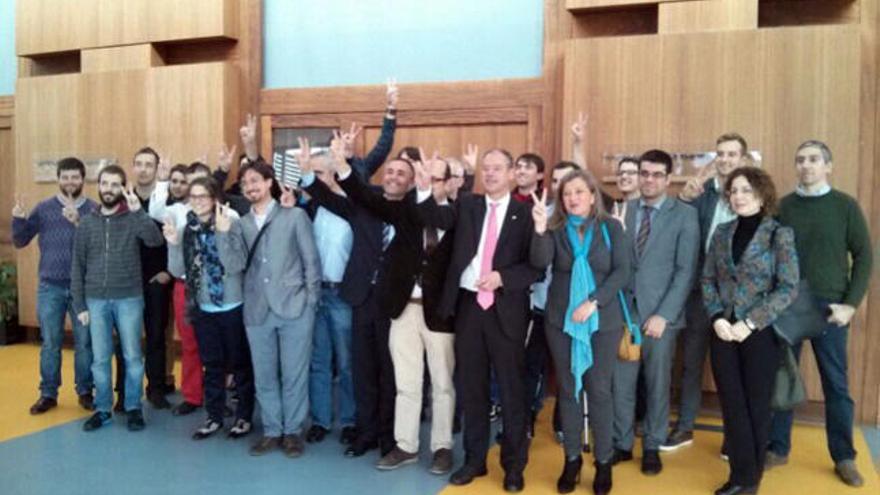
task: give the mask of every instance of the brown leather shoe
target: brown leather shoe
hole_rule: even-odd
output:
[[[266,454],[278,447],[281,442],[281,437],[270,437],[264,436],[254,444],[253,444],[249,450],[249,454],[253,456],[261,456]]]
[[[94,396],[90,393],[87,393],[79,395],[78,400],[79,405],[85,410],[89,411],[93,411],[95,409],[94,402]]]
[[[304,452],[304,444],[302,438],[298,435],[284,435],[281,441],[281,449],[287,457],[292,458],[300,457]]]
[[[37,415],[42,414],[53,408],[57,407],[57,400],[53,398],[45,397],[40,397],[30,408],[30,415]]]

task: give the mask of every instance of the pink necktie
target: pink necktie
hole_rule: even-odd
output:
[[[480,279],[492,272],[492,262],[497,242],[497,218],[496,213],[497,203],[490,203],[490,211],[488,220],[485,240],[480,267]],[[479,289],[477,297],[477,301],[481,308],[487,310],[494,304],[494,291],[483,290]]]

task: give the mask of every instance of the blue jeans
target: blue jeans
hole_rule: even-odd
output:
[[[92,367],[95,383],[96,395],[95,402],[96,410],[102,412],[110,412],[112,407],[113,393],[111,374],[111,358],[114,352],[113,335],[114,326],[117,330],[125,362],[125,401],[124,406],[126,411],[140,410],[144,372],[144,366],[141,341],[144,301],[142,296],[122,299],[86,299],[90,321],[90,330],[94,360]]]
[[[247,326],[246,331],[251,350],[256,390],[256,397],[261,409],[261,416],[265,437],[277,437],[284,435],[301,434],[304,422],[309,410],[308,382],[315,309],[310,306],[305,308],[304,313],[295,319],[284,319],[271,312],[260,326]]]
[[[338,383],[337,394],[338,412],[338,424],[342,427],[355,425],[355,408],[351,353],[352,308],[340,298],[338,288],[323,288],[316,312],[310,368],[309,387],[312,423],[328,429],[332,427],[333,411],[333,391],[334,361]]]
[[[57,398],[61,380],[62,347],[64,335],[64,325],[65,313],[69,314],[72,321],[75,351],[74,360],[75,383],[76,393],[80,395],[92,392],[93,382],[91,369],[92,363],[92,350],[88,326],[81,325],[73,311],[69,288],[40,281],[37,294],[37,312],[40,325],[42,341],[40,356],[40,370],[41,376],[40,391],[41,397]]]
[[[827,443],[829,451],[834,462],[854,459],[856,455],[853,438],[854,404],[848,389],[847,368],[847,354],[848,326],[842,327],[829,323],[821,335],[810,340],[819,370],[825,402],[825,419]],[[791,431],[793,420],[793,411],[774,412],[771,428],[769,450],[778,455],[787,456],[791,448]],[[801,344],[793,348],[795,356],[800,360]],[[823,302],[823,309],[827,306],[827,302]]]

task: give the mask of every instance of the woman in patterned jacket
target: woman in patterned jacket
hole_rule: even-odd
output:
[[[776,206],[776,192],[770,176],[757,167],[742,167],[731,173],[725,185],[725,193],[738,219],[719,226],[713,236],[707,255],[701,281],[707,313],[712,317],[714,334],[710,344],[712,367],[720,398],[730,463],[729,481],[716,491],[716,495],[757,494],[762,475],[771,417],[770,402],[775,373],[781,357],[781,347],[771,327],[774,320],[796,297],[799,274],[793,231],[788,227],[781,226],[772,216]]]

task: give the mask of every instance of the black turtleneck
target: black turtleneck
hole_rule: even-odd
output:
[[[732,255],[734,263],[737,265],[741,257],[755,233],[763,218],[763,216],[760,212],[750,216],[738,216],[738,221],[736,229],[734,233],[732,244]]]

